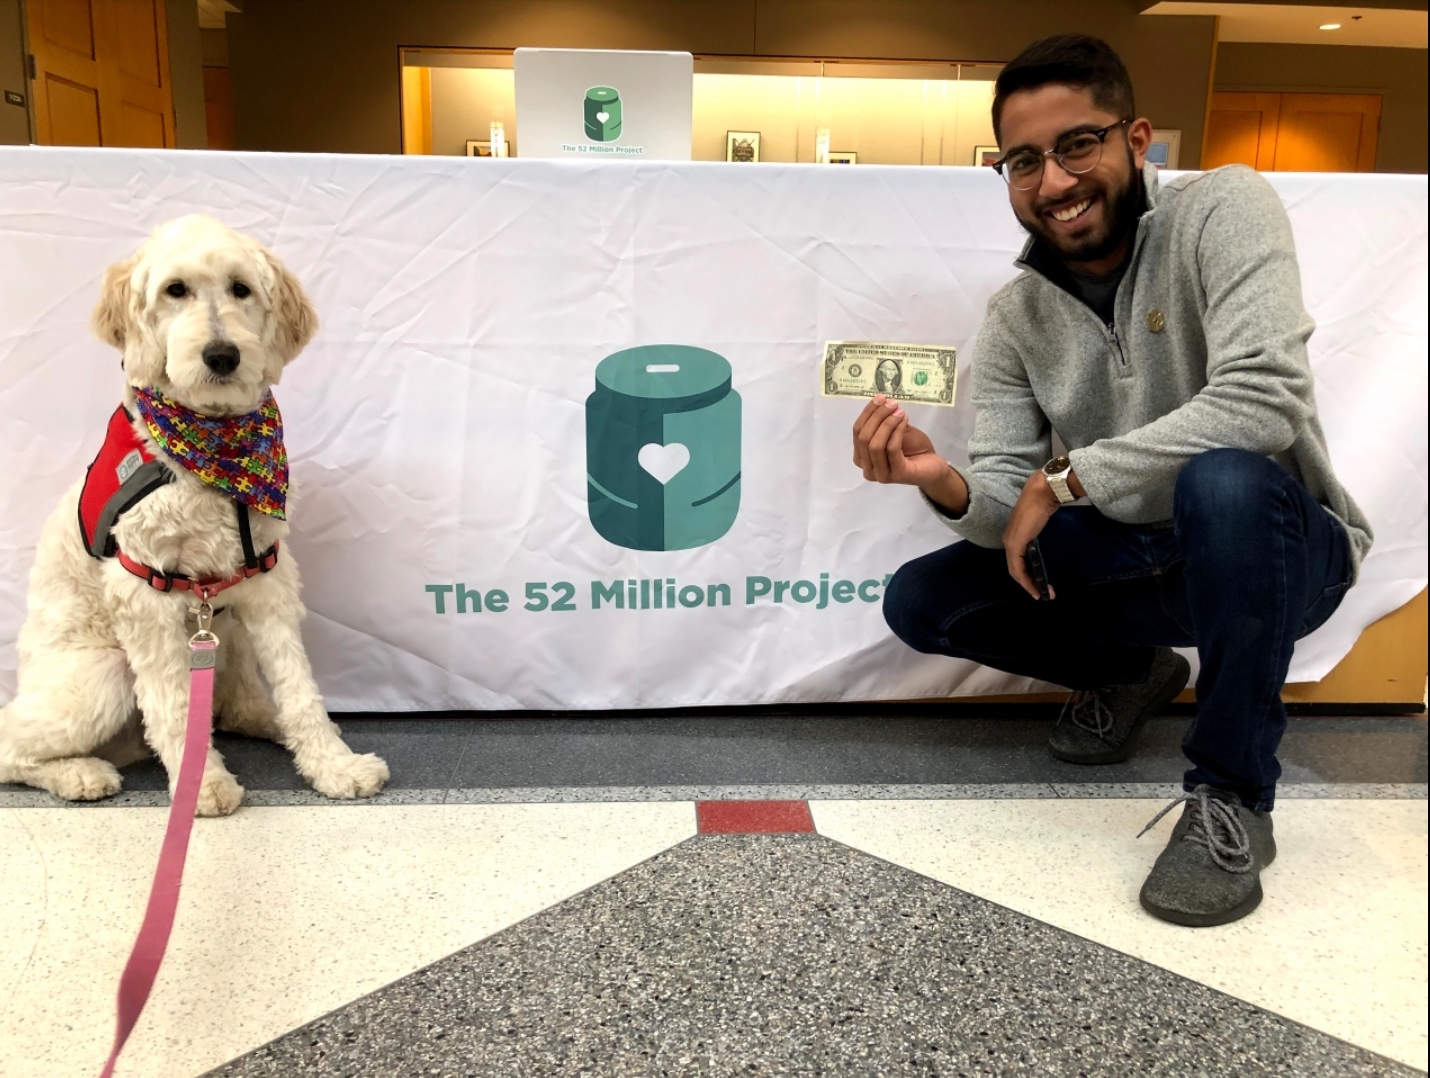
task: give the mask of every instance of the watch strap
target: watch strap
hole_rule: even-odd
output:
[[[1041,469],[1049,485],[1061,505],[1071,504],[1077,500],[1077,496],[1072,492],[1067,481],[1067,477],[1072,469],[1071,461],[1067,461],[1063,467],[1055,471],[1049,468],[1054,464],[1067,458],[1055,458]]]
[[[1067,483],[1065,474],[1046,475],[1048,483],[1061,505],[1073,504],[1077,499]]]

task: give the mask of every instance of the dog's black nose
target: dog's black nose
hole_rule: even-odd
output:
[[[205,346],[202,351],[202,357],[205,364],[208,368],[217,374],[226,375],[232,372],[238,367],[240,360],[240,353],[237,345],[230,342],[214,342]]]

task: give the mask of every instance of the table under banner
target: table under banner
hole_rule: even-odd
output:
[[[986,299],[1010,278],[1022,239],[1000,181],[989,169],[588,162],[7,148],[0,151],[0,701],[12,697],[27,578],[43,520],[93,457],[122,387],[117,355],[87,331],[104,267],[129,255],[156,224],[189,212],[208,212],[273,249],[304,283],[322,318],[321,330],[278,387],[294,477],[291,550],[305,577],[305,638],[322,689],[333,710],[586,709],[896,699],[1034,691],[1048,686],[903,647],[887,630],[880,607],[886,581],[902,562],[956,539],[911,490],[866,484],[851,462],[850,429],[860,403],[819,397],[818,362],[825,340],[899,341],[956,347],[961,382],[957,407],[909,409],[953,462],[964,461],[972,419],[967,379]],[[1293,220],[1307,306],[1319,325],[1310,345],[1321,415],[1338,474],[1372,520],[1377,542],[1340,611],[1296,650],[1291,680],[1320,678],[1351,648],[1361,630],[1427,585],[1427,185],[1425,176],[1269,174]]]

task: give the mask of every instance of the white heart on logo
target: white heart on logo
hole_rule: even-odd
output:
[[[609,112],[602,111],[595,114],[598,121],[604,124],[609,118]]]
[[[642,468],[664,485],[688,465],[690,458],[690,452],[684,444],[676,443],[665,445],[649,443],[640,448],[638,455],[638,462]]]

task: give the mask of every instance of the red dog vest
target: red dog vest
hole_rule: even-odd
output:
[[[133,429],[132,418],[121,404],[110,418],[104,443],[87,472],[79,503],[79,525],[86,549],[94,558],[114,557],[118,548],[111,531],[119,516],[157,489],[173,480],[172,472],[149,452]]]
[[[257,574],[270,571],[278,561],[278,542],[259,555],[254,549],[247,506],[241,501],[233,500],[245,562],[230,577],[194,580],[181,573],[160,571],[136,561],[119,550],[111,529],[120,516],[148,495],[174,479],[173,473],[150,453],[133,429],[133,419],[122,405],[110,418],[104,443],[87,472],[79,503],[79,525],[86,550],[97,559],[116,557],[124,568],[159,591],[193,591],[206,604],[213,596]]]

